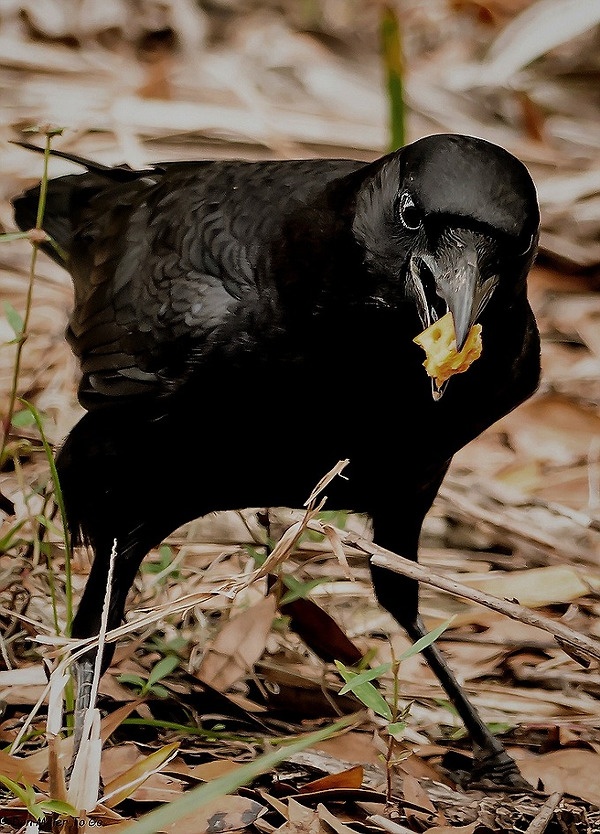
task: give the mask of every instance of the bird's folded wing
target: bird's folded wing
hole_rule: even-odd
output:
[[[232,230],[231,218],[218,206],[201,199],[194,203],[194,189],[178,189],[180,204],[173,198],[178,195],[163,188],[135,195],[135,183],[124,189],[125,205],[114,202],[115,193],[97,196],[85,213],[86,219],[75,235],[70,261],[75,288],[75,307],[69,325],[68,338],[81,363],[83,377],[80,388],[81,399],[87,407],[107,399],[173,392],[179,388],[205,357],[216,353],[233,358],[260,339],[261,321],[276,318],[272,294],[258,292],[257,261],[250,236],[242,243]]]

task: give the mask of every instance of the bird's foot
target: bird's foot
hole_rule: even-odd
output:
[[[493,787],[513,792],[534,790],[532,785],[527,782],[520,772],[516,763],[509,754],[502,750],[486,755],[482,752],[476,754],[472,771],[469,776],[466,788],[476,788]]]

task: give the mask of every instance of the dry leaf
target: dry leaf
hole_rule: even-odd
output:
[[[249,827],[261,816],[266,812],[264,806],[254,800],[239,796],[225,796],[205,804],[192,815],[184,817],[163,830],[175,834],[217,834],[224,834],[224,832],[241,830]]]
[[[484,577],[475,579],[466,577],[464,582],[469,586],[508,600],[516,600],[521,604],[532,608],[559,603],[566,603],[589,594],[591,589],[597,591],[600,587],[600,576],[595,576],[564,566],[552,566],[528,570],[507,572],[492,572]]]
[[[128,797],[166,762],[175,753],[179,746],[179,742],[174,742],[155,751],[149,755],[144,757],[107,784],[104,789],[102,803],[108,807],[114,807]]]
[[[407,807],[404,809],[408,820],[415,818],[421,821],[430,820],[432,816],[437,816],[437,811],[426,792],[419,782],[414,776],[408,774],[403,777],[403,794],[406,801],[426,809],[428,813]]]
[[[355,830],[346,825],[333,814],[320,802],[317,807],[317,811],[320,820],[324,822],[336,832],[336,834],[355,834]]]
[[[359,788],[362,784],[364,776],[364,770],[362,766],[358,766],[314,780],[303,785],[300,789],[300,793],[306,793],[337,788]]]
[[[243,766],[241,763],[227,759],[217,759],[197,765],[187,765],[182,759],[176,759],[165,767],[165,771],[178,774],[201,781],[208,782],[232,772]]]
[[[325,834],[326,830],[322,823],[317,810],[303,806],[298,802],[292,798],[288,799],[288,820],[284,825],[280,827],[279,831],[283,831],[287,834]]]
[[[543,784],[543,790],[547,793],[561,792],[576,796],[595,805],[600,807],[600,756],[596,753],[588,750],[578,749],[566,749],[519,760],[519,767],[523,775],[535,787],[540,779]]]
[[[276,609],[274,596],[268,596],[256,604],[252,606],[226,623],[206,653],[196,676],[221,692],[250,671],[263,652]]]
[[[45,761],[42,761],[41,757],[34,758],[33,756],[22,758],[18,758],[10,755],[0,750],[0,774],[18,782],[24,782],[28,784],[36,784],[42,774],[47,767],[48,751],[44,749],[45,757]]]

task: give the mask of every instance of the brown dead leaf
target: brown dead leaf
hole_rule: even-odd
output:
[[[320,818],[318,811],[304,806],[291,797],[288,802],[288,821],[277,830],[286,832],[286,834],[324,834],[326,830]]]
[[[519,760],[519,767],[524,777],[535,786],[541,780],[545,792],[550,793],[559,792],[573,795],[600,807],[600,756],[596,753],[588,750],[578,749],[566,749]]]
[[[179,746],[178,741],[154,751],[149,755],[143,757],[107,784],[105,786],[102,802],[108,807],[114,807],[133,793],[153,774],[163,765],[165,761],[175,753]]]
[[[506,572],[490,572],[487,576],[475,579],[466,577],[465,583],[472,587],[492,594],[501,598],[512,600],[516,599],[520,604],[533,608],[552,604],[569,602],[589,593],[590,589],[597,590],[600,586],[600,577],[578,571],[567,566],[551,566],[527,570]]]
[[[268,596],[259,602],[233,618],[224,626],[205,655],[196,676],[222,692],[250,670],[263,652],[276,609],[276,604],[273,596]]]
[[[372,764],[376,765],[381,763],[378,752],[372,743],[372,735],[364,732],[356,731],[350,731],[314,745],[314,749],[321,751],[341,761],[352,763]]]
[[[358,766],[314,780],[304,785],[300,788],[300,793],[305,793],[338,788],[359,788],[362,784],[364,776],[364,770],[362,766]]]
[[[421,807],[427,811],[420,811],[407,806],[405,809],[407,819],[415,818],[421,821],[430,820],[432,816],[437,817],[437,810],[419,781],[413,776],[408,774],[403,777],[403,791],[404,797],[407,802]]]
[[[192,766],[188,765],[183,760],[178,758],[165,767],[165,771],[178,774],[201,781],[208,782],[232,772],[243,766],[242,764],[229,759],[219,759]]]
[[[144,700],[137,699],[131,702],[127,703],[113,711],[102,719],[100,736],[103,744],[120,725]]]
[[[254,800],[245,797],[228,795],[214,800],[207,803],[195,811],[193,815],[186,816],[162,830],[174,834],[217,834],[224,834],[224,832],[240,830],[247,828],[255,822],[266,810],[264,806]]]
[[[482,833],[489,830],[480,823],[476,821],[475,822],[462,826],[448,826],[444,825],[440,826],[435,826],[431,828],[427,829],[427,834],[473,834],[477,831]]]
[[[234,795],[229,795],[212,800],[190,814],[181,818],[177,821],[159,830],[167,834],[225,834],[230,831],[242,830],[252,825],[266,810],[264,806],[254,800]],[[126,831],[132,824],[130,820],[111,826],[110,830],[116,834]]]
[[[331,616],[312,600],[304,598],[300,598],[280,606],[281,613],[291,617],[290,626],[319,657],[326,662],[337,660],[349,665],[353,665],[362,661],[362,652],[357,648]]]
[[[36,783],[46,768],[48,755],[46,750],[46,762],[42,762],[41,759],[35,759],[31,756],[27,758],[18,758],[10,755],[0,750],[0,774],[13,780],[19,782],[24,782],[32,785]]]
[[[154,773],[139,787],[131,794],[131,798],[136,802],[145,802],[153,804],[159,802],[169,802],[178,798],[183,792],[186,786],[184,782],[162,773]]]
[[[338,834],[355,834],[354,829],[353,829],[346,825],[333,814],[321,803],[317,807],[317,812],[321,821],[325,822],[330,827]]]

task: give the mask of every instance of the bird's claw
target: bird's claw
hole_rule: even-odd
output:
[[[533,786],[522,776],[517,765],[510,755],[504,751],[500,751],[487,755],[476,755],[473,768],[468,779],[467,787],[472,788],[488,787],[502,788],[512,792],[533,790]]]

